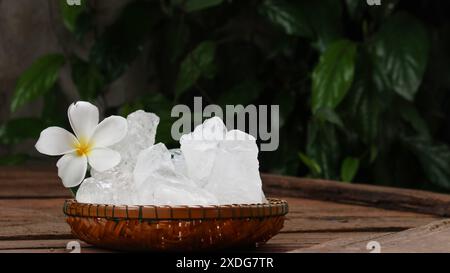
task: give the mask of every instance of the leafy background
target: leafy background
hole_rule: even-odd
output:
[[[174,104],[192,104],[193,96],[202,96],[205,103],[225,104],[279,104],[281,109],[280,148],[275,152],[265,152],[260,155],[261,171],[291,175],[442,191],[450,191],[450,65],[449,61],[450,19],[446,13],[446,1],[382,0],[382,6],[369,6],[365,0],[177,0],[131,1],[124,6],[115,20],[105,27],[99,27],[96,1],[81,0],[82,6],[68,6],[65,0],[56,0],[58,22],[71,38],[62,44],[62,52],[41,56],[20,76],[11,99],[10,110],[13,114],[36,100],[44,100],[44,107],[40,116],[12,118],[0,125],[0,144],[7,150],[0,156],[0,165],[21,164],[34,156],[16,152],[13,148],[30,139],[36,139],[40,131],[50,125],[68,126],[65,116],[66,107],[71,101],[62,90],[59,79],[62,68],[68,68],[79,99],[92,101],[100,105],[104,114],[126,114],[140,108],[157,113],[162,119],[157,138],[171,146],[177,145],[170,137],[170,110]],[[136,90],[119,105],[110,105],[105,98],[111,90],[111,86],[126,73],[135,62],[145,63],[142,72],[149,87]],[[87,54],[79,54],[79,47],[84,48]]]

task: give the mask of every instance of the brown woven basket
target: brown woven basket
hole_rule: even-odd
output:
[[[167,206],[120,206],[85,204],[79,203],[74,200],[66,200],[63,210],[74,235],[85,242],[101,247],[118,250],[137,251],[189,251],[218,250],[233,247],[257,247],[263,244],[282,229],[285,216],[288,212],[288,205],[286,201],[275,199],[269,199],[267,204],[259,204],[243,205],[171,207]]]

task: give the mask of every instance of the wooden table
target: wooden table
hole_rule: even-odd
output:
[[[290,210],[283,230],[265,245],[254,251],[261,252],[370,252],[367,248],[368,243],[381,246],[381,252],[450,252],[450,221],[444,220],[450,213],[450,196],[419,191],[360,185],[354,185],[328,181],[294,178],[271,175],[263,175],[264,189],[268,196],[281,197],[289,202]],[[64,199],[70,196],[67,190],[63,188],[58,178],[54,167],[42,166],[0,168],[0,252],[67,252],[66,247],[68,242],[74,240],[65,221],[62,209]],[[103,252],[107,251],[82,243],[82,252]]]

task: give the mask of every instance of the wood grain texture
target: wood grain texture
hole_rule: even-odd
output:
[[[335,203],[322,201],[284,197],[280,197],[289,203],[290,209],[282,233],[326,233],[335,232],[339,233],[354,232],[386,232],[399,231],[426,224],[439,218],[433,216],[407,212],[385,210],[376,208]],[[19,238],[46,236],[70,236],[70,231],[66,223],[62,208],[65,199],[9,199],[0,201],[0,235],[0,239],[12,236]]]
[[[448,253],[450,250],[450,220],[446,219],[433,222],[426,225],[400,232],[387,234],[378,234],[362,235],[339,239],[327,242],[305,249],[303,248],[291,252],[293,253],[368,253],[368,244],[371,242],[376,242],[379,244],[381,253]]]
[[[306,248],[339,238],[351,238],[361,234],[367,235],[374,234],[386,234],[404,230],[429,223],[436,220],[435,216],[419,214],[409,212],[393,211],[375,208],[345,204],[339,204],[330,202],[287,197],[282,199],[287,200],[290,205],[290,211],[285,222],[285,226],[280,234],[271,239],[264,247],[254,250],[258,252],[284,252],[302,248]],[[63,198],[56,199],[12,199],[0,200],[0,226],[0,251],[14,251],[14,243],[19,248],[27,252],[35,248],[32,252],[46,252],[52,249],[57,252],[66,251],[65,246],[68,242],[74,239],[70,232],[69,226],[65,222],[65,218],[62,212]],[[96,248],[90,247],[88,252],[95,252]],[[96,249],[100,252],[105,250]]]
[[[65,222],[64,215],[62,211],[62,205],[65,199],[8,199],[6,200],[0,200],[0,240],[12,239],[16,240],[35,239],[48,239],[67,238],[71,237],[69,228]]]
[[[363,205],[398,210],[403,210],[436,215],[441,216],[450,216],[450,195],[427,192],[423,191],[358,184],[348,184],[339,182],[313,179],[290,177],[275,175],[264,174],[262,177],[265,192],[278,195],[314,199],[325,200],[337,202]]]
[[[289,213],[282,232],[319,233],[324,233],[335,232],[339,233],[352,232],[392,232],[399,231],[426,224],[438,219],[436,216],[400,211],[387,210],[379,208],[335,203],[326,201],[314,200],[300,198],[280,197],[288,201],[289,207]]]
[[[440,219],[439,215],[445,215],[445,203],[449,200],[449,196],[417,191],[401,190],[360,185],[348,185],[334,182],[284,177],[263,174],[263,180],[268,196],[278,197],[287,200],[289,204],[289,212],[283,230],[262,247],[255,250],[257,252],[284,252],[320,246],[330,241],[345,240],[352,242],[392,235],[413,228],[425,225]],[[16,167],[0,167],[0,252],[50,252],[54,253],[67,252],[66,243],[74,239],[66,222],[62,209],[64,201],[70,194],[62,185],[53,166],[49,166]],[[108,250],[99,249],[82,243],[83,252],[108,252]],[[430,212],[431,208],[437,208],[437,213]],[[385,200],[390,196],[396,200]],[[343,203],[330,202],[326,200],[338,201]],[[364,197],[356,197],[359,192]],[[418,213],[413,211],[425,212],[429,214]],[[386,206],[392,210],[382,209]]]
[[[16,198],[38,198],[42,199],[45,198],[68,197],[72,196],[66,188],[64,188],[57,174],[57,170],[55,166],[44,165],[42,166],[10,167],[0,167],[0,199]]]

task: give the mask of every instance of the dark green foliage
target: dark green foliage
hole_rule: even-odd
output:
[[[320,108],[326,108],[335,109],[345,97],[353,82],[355,67],[355,63],[356,45],[350,41],[342,40],[330,45],[328,49],[325,51],[320,59],[319,63],[314,70],[312,76],[312,110],[315,114]]]
[[[59,69],[64,65],[65,61],[64,56],[57,54],[52,54],[41,57],[34,62],[31,67],[27,69],[20,78],[14,92],[11,104],[11,110],[14,111],[26,104],[44,95],[52,89],[55,84],[59,74]]]
[[[416,19],[411,16],[404,13],[397,13],[386,20],[381,29],[375,36],[373,42],[370,46],[374,60],[374,64],[385,82],[385,88],[391,89],[399,95],[408,100],[413,101],[421,82],[427,65],[429,45],[428,36],[425,27]]]
[[[215,76],[210,72],[214,70],[213,65],[216,47],[215,43],[211,41],[206,41],[201,43],[191,52],[187,56],[181,63],[175,87],[175,95],[177,99],[185,92],[191,88],[202,76],[209,77]]]
[[[351,182],[354,178],[359,168],[360,160],[356,158],[349,157],[345,158],[345,159],[342,164],[341,171],[341,180],[345,182]]]
[[[76,85],[81,99],[86,100],[93,100],[98,97],[102,90],[105,84],[105,80],[103,74],[101,73],[96,65],[85,61],[75,56],[71,57],[71,63],[72,79],[75,84]]]
[[[70,64],[73,80],[82,99],[93,100],[103,97],[112,82],[124,74],[135,60],[145,58],[147,80],[156,90],[139,90],[139,95],[118,108],[105,106],[106,113],[126,114],[137,109],[143,109],[157,113],[162,118],[157,140],[176,146],[170,135],[171,119],[170,112],[173,105],[181,103],[191,105],[194,96],[202,96],[205,103],[225,104],[280,104],[280,146],[278,151],[260,154],[261,170],[267,172],[397,186],[443,190],[450,190],[450,80],[449,49],[450,45],[450,20],[445,12],[444,1],[383,0],[381,6],[369,6],[362,0],[249,0],[243,1],[197,0],[141,1],[127,3],[114,23],[99,32],[95,24],[96,8],[83,1],[82,7],[75,9],[61,4],[62,22],[81,44],[90,32],[94,38],[88,59],[83,59],[71,52],[70,56],[51,55],[39,59],[20,79],[12,103],[13,110],[41,96],[45,96],[45,105],[54,106],[64,99],[55,84],[60,66]],[[64,109],[49,107],[44,111],[41,121],[28,119],[11,120],[0,127],[0,144],[11,145],[36,136],[43,125],[63,123],[55,116],[65,116]],[[0,164],[20,163],[24,155],[8,155],[0,159]]]

